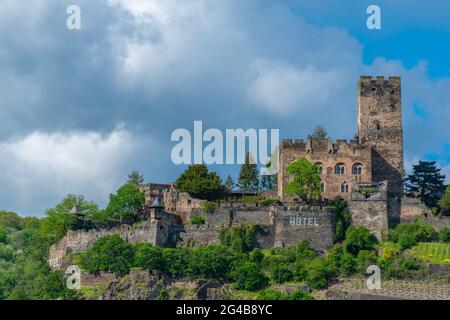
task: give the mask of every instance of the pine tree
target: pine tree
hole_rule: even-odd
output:
[[[422,202],[426,204],[429,207],[434,207],[442,195],[444,188],[445,175],[441,174],[441,169],[438,168],[435,161],[419,161],[419,163],[413,166],[413,173],[405,178],[405,184],[406,190],[411,193],[418,194]]]
[[[277,188],[277,185],[278,175],[276,174],[272,175],[262,175],[261,180],[261,189],[264,190],[273,190]],[[266,165],[266,168],[270,168],[271,164],[270,160]]]
[[[259,183],[257,166],[252,159],[250,153],[247,153],[245,163],[241,165],[241,167],[238,179],[238,183],[240,190],[245,190],[256,191],[259,187]]]
[[[225,182],[225,186],[228,192],[232,191],[235,185],[235,184],[231,176],[232,175],[228,175],[228,176]]]
[[[136,185],[140,185],[144,182],[144,178],[143,177],[140,173],[139,171],[135,170],[128,175],[128,179],[127,183],[131,183]]]

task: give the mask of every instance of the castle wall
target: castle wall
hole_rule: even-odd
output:
[[[350,204],[351,220],[352,226],[360,226],[365,227],[381,241],[382,233],[388,230],[388,213],[387,182],[383,182],[381,183],[363,183],[356,185],[352,193],[352,198]]]
[[[353,184],[362,181],[372,181],[372,163],[371,159],[372,155],[371,147],[359,145],[354,139],[349,143],[344,140],[339,140],[334,144],[330,140],[326,140],[319,144],[309,139],[305,144],[301,139],[294,142],[290,140],[284,140],[280,152],[280,165],[278,177],[278,195],[282,201],[293,201],[296,197],[287,195],[284,190],[285,185],[289,182],[290,178],[286,173],[286,167],[291,163],[301,157],[305,157],[313,163],[322,165],[322,169],[321,179],[325,189],[322,193],[322,198],[327,199],[332,199],[340,197],[350,201]],[[344,174],[338,174],[334,171],[337,165],[342,165],[346,168]],[[361,174],[353,174],[353,167],[359,164],[362,168]],[[343,184],[348,186],[343,193],[341,187]]]

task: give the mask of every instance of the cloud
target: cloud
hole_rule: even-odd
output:
[[[250,83],[247,91],[250,98],[256,104],[277,115],[281,115],[285,116],[294,112],[301,112],[305,109],[317,108],[318,109],[328,105],[333,92],[336,92],[340,86],[339,75],[333,71],[321,72],[312,67],[308,67],[301,70],[292,65],[281,62],[274,62],[263,60],[257,60],[251,68],[250,77]]]
[[[35,132],[25,137],[1,143],[0,168],[2,175],[0,186],[0,204],[26,212],[32,208],[42,210],[37,212],[28,212],[35,214],[42,214],[45,208],[54,205],[56,199],[60,200],[69,193],[77,193],[85,195],[89,199],[97,201],[103,204],[109,194],[126,176],[129,158],[139,147],[139,142],[128,132],[122,129],[118,129],[107,135],[103,136],[93,132],[75,133],[57,133],[47,134],[39,132]]]

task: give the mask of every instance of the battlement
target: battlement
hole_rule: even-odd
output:
[[[391,83],[396,83],[400,84],[400,79],[402,79],[398,76],[390,76],[386,78],[387,77],[381,76],[375,76],[377,77],[369,76],[361,76],[359,82],[362,83],[378,84]]]
[[[345,139],[337,139],[334,143],[332,139],[325,140],[320,144],[318,144],[311,139],[307,139],[306,142],[302,139],[295,139],[294,141],[291,139],[284,139],[282,143],[282,148],[287,149],[296,149],[300,151],[308,153],[312,153],[315,151],[333,153],[345,152],[354,148],[360,148],[362,147],[356,139],[347,140]]]

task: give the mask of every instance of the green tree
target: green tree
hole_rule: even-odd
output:
[[[255,291],[262,289],[267,286],[268,282],[268,278],[261,272],[260,267],[256,264],[249,261],[242,262],[236,263],[233,269],[230,274],[232,278],[235,282],[236,287],[240,290]]]
[[[200,247],[192,249],[192,255],[188,267],[190,276],[194,278],[216,279],[223,280],[227,279],[233,263],[235,259],[233,254],[228,247],[213,245],[209,245],[207,246]]]
[[[350,213],[347,202],[343,199],[336,199],[331,202],[331,206],[335,209],[336,213],[336,226],[334,238],[334,243],[341,242],[345,239],[345,235],[347,230],[351,224],[350,217]]]
[[[96,241],[92,247],[80,255],[79,261],[82,268],[89,273],[97,273],[101,271],[106,271],[113,272],[120,275],[123,275],[128,273],[134,262],[135,256],[135,250],[133,245],[121,239],[119,235],[105,236]]]
[[[175,186],[179,191],[188,193],[192,196],[200,199],[211,200],[217,200],[223,198],[226,192],[225,188],[222,184],[221,179],[217,173],[213,172],[209,172],[206,166],[202,164],[198,164],[196,165],[190,165],[180,176],[176,181]]]
[[[441,229],[439,233],[439,240],[442,242],[446,243],[450,243],[450,228],[446,227],[445,227]]]
[[[261,180],[261,189],[264,190],[273,190],[277,188],[277,185],[278,175],[276,174],[272,175],[262,175]],[[270,160],[266,165],[266,168],[270,168],[271,164]]]
[[[134,170],[128,175],[128,179],[127,183],[129,183],[134,184],[138,186],[141,185],[144,181],[144,177],[142,176],[138,170]]]
[[[346,239],[344,243],[344,247],[346,251],[356,256],[360,250],[374,250],[377,240],[374,235],[371,234],[367,228],[361,227],[350,227],[346,233]]]
[[[413,173],[405,178],[405,186],[407,191],[419,195],[421,201],[429,207],[434,207],[439,199],[440,195],[444,189],[444,185],[445,175],[441,174],[441,169],[438,168],[435,161],[419,161],[419,163],[413,166]]]
[[[317,166],[312,164],[309,160],[304,157],[302,157],[290,164],[286,168],[286,173],[292,177],[292,180],[285,187],[287,194],[292,195],[297,195],[301,199],[306,202],[316,199],[320,196],[320,185],[321,179],[318,170]]]
[[[438,201],[438,205],[440,209],[442,214],[446,216],[450,216],[450,184],[446,189],[443,197]]]
[[[247,190],[254,191],[258,190],[259,186],[258,171],[257,166],[250,153],[247,153],[244,164],[242,164],[240,170],[238,179],[238,183],[240,190]]]
[[[128,183],[123,185],[117,190],[116,194],[110,194],[109,200],[109,204],[105,210],[108,216],[121,221],[133,222],[137,219],[139,211],[145,203],[145,196],[134,183]]]
[[[229,192],[230,192],[234,189],[235,185],[235,183],[231,176],[232,175],[228,175],[224,185],[225,185],[226,190]]]
[[[312,134],[309,134],[307,138],[312,140],[319,144],[323,142],[324,140],[328,139],[328,134],[324,127],[321,125],[317,125],[314,129]]]
[[[7,237],[6,231],[1,227],[0,228],[0,243],[6,243]]]
[[[81,195],[70,194],[63,199],[60,203],[53,208],[46,210],[46,217],[42,219],[40,226],[40,234],[48,238],[53,242],[56,242],[62,238],[70,227],[76,222],[76,217],[68,213],[75,205],[78,209],[87,214],[93,214],[98,211],[98,206],[93,202],[88,201]]]
[[[164,269],[164,263],[163,252],[162,254],[163,249],[159,247],[156,247],[150,244],[146,243],[138,243],[135,247],[135,266],[144,270],[163,271]]]

